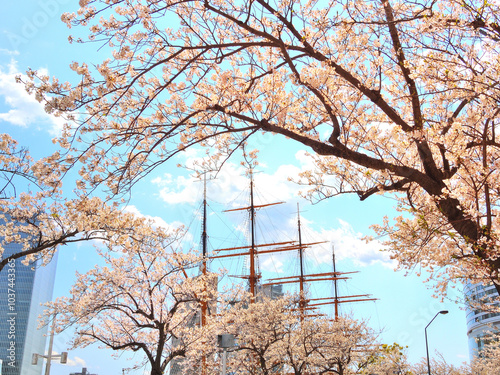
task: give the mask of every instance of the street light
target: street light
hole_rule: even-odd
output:
[[[227,350],[234,347],[235,345],[234,339],[234,335],[228,334],[222,334],[217,336],[218,342],[218,346],[223,350],[222,357],[222,366],[221,375],[226,375]]]
[[[56,322],[56,316],[54,316],[52,327],[50,335],[48,354],[46,355],[35,353],[32,354],[32,365],[37,365],[39,357],[48,359],[47,360],[45,372],[45,375],[50,375],[51,363],[52,359],[60,359],[60,364],[66,364],[67,362],[68,352],[63,352],[59,355],[52,354],[53,341],[54,337]]]
[[[426,349],[427,359],[428,375],[431,375],[430,367],[429,354],[428,346],[427,333],[427,329],[429,326],[439,314],[447,314],[448,312],[448,310],[442,310],[437,313],[427,325],[424,330],[425,331],[425,335]]]

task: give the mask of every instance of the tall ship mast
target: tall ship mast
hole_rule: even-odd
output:
[[[208,291],[207,290],[206,279],[208,270],[207,269],[207,211],[206,188],[206,175],[204,175],[204,182],[203,205],[203,211],[202,234],[201,238],[202,246],[202,259],[201,272],[205,280],[205,288],[204,292]],[[201,306],[201,317],[200,322],[202,327],[206,326],[208,310],[208,301],[202,301]],[[207,360],[205,356],[202,357],[201,371],[201,375],[207,375]]]
[[[226,248],[215,250],[216,255],[212,256],[211,259],[217,259],[235,257],[248,256],[250,264],[248,275],[244,275],[236,276],[244,279],[248,279],[248,289],[252,297],[252,301],[255,301],[260,286],[260,281],[262,277],[258,265],[258,255],[297,250],[311,246],[318,243],[300,244],[295,241],[290,241],[269,243],[257,244],[255,232],[256,224],[256,211],[261,208],[286,203],[284,202],[277,202],[258,205],[254,204],[254,190],[253,171],[251,168],[249,172],[250,178],[250,206],[227,210],[223,212],[248,211],[250,222],[250,243],[246,246]],[[235,253],[232,251],[240,251]]]
[[[250,225],[248,245],[238,247],[222,248],[214,251],[215,255],[211,256],[210,259],[219,259],[248,256],[249,260],[249,267],[248,274],[235,276],[248,280],[248,289],[252,297],[252,301],[256,300],[258,292],[261,288],[294,283],[299,285],[299,299],[298,303],[301,320],[307,317],[322,315],[316,312],[322,305],[335,305],[335,320],[339,315],[339,305],[345,303],[367,301],[372,301],[376,298],[371,298],[369,294],[338,296],[337,281],[349,279],[346,275],[357,272],[340,272],[336,271],[335,256],[332,248],[333,271],[329,272],[306,274],[304,264],[304,251],[314,245],[325,243],[325,241],[307,243],[303,243],[300,219],[300,210],[297,204],[297,226],[298,240],[268,243],[257,243],[256,236],[256,213],[259,209],[281,204],[286,202],[278,202],[256,205],[254,201],[254,185],[253,172],[251,168],[249,172],[250,182],[250,206],[227,210],[223,212],[248,211]],[[271,254],[291,251],[298,251],[299,257],[299,275],[271,278],[262,283],[262,276],[258,264],[259,255]],[[307,284],[321,281],[333,281],[335,293],[333,297],[319,298],[308,298],[306,290]]]
[[[312,274],[305,274],[304,267],[304,250],[306,247],[302,245],[302,240],[299,204],[297,204],[297,214],[299,261],[300,274],[293,276],[267,279],[269,281],[263,285],[272,285],[288,283],[299,283],[299,306],[301,321],[307,316],[316,316],[324,314],[313,313],[308,313],[308,311],[313,311],[324,305],[335,305],[335,321],[339,316],[339,305],[343,303],[370,301],[376,300],[376,298],[371,298],[369,294],[340,296],[338,294],[338,281],[350,279],[345,274],[357,273],[359,271],[343,272],[338,272],[336,268],[334,248],[332,248],[333,272],[328,272]],[[323,298],[307,298],[305,290],[306,284],[319,281],[333,281],[334,285],[334,296]]]
[[[332,247],[333,272],[307,273],[305,269],[305,250],[315,245],[326,243],[326,241],[303,243],[300,212],[299,206],[297,203],[297,240],[266,243],[258,243],[256,236],[256,227],[257,211],[264,208],[285,203],[281,201],[256,205],[254,199],[254,187],[253,170],[249,169],[250,185],[250,206],[226,210],[223,212],[247,211],[249,219],[249,237],[247,246],[223,248],[214,251],[215,255],[208,255],[207,210],[207,189],[206,178],[204,178],[202,209],[201,246],[202,258],[199,271],[200,276],[208,277],[208,262],[212,260],[247,256],[249,260],[249,267],[248,274],[235,276],[248,280],[248,289],[252,297],[251,302],[256,302],[259,291],[267,287],[271,287],[275,285],[298,284],[299,288],[298,308],[301,322],[306,318],[325,315],[318,312],[321,305],[335,305],[335,321],[339,316],[339,304],[346,303],[377,300],[367,294],[339,296],[337,281],[349,279],[346,275],[357,272],[337,272],[335,261],[335,254]],[[297,250],[299,262],[299,274],[268,279],[263,283],[258,260],[259,255],[264,255]],[[333,281],[334,297],[309,298],[307,285],[322,281]],[[207,317],[211,313],[209,303],[203,301],[197,314],[193,315],[193,321],[187,324],[200,324],[203,328],[207,323]],[[170,375],[176,375],[183,372],[183,364],[173,361],[170,370]],[[207,366],[207,358],[203,357],[199,369],[201,375],[206,375],[208,371]],[[188,277],[187,272],[183,270],[185,276]]]

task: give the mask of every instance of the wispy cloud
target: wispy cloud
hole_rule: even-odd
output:
[[[85,367],[87,366],[85,360],[79,357],[76,356],[72,358],[68,357],[66,365],[69,366],[78,366]],[[53,355],[59,355],[62,354],[56,351],[53,351]]]
[[[266,173],[264,168],[254,175],[255,186],[259,189],[261,197],[277,197],[281,200],[297,199],[302,187],[288,180],[290,176],[295,176],[310,165],[310,160],[303,151],[296,154],[296,160],[300,167],[290,164],[282,165],[272,174]],[[244,191],[249,188],[249,179],[246,173],[247,171],[245,167],[229,162],[217,173],[216,179],[211,180],[207,186],[207,193],[210,198],[216,201],[232,202]],[[200,186],[201,181],[194,177],[179,176],[174,177],[169,173],[153,178],[152,183],[159,188],[159,197],[168,204],[196,204],[199,197]],[[186,159],[185,165],[194,165],[199,158],[190,154]],[[255,202],[259,204],[266,202]]]
[[[45,127],[48,132],[53,135],[58,135],[64,123],[64,119],[47,114],[44,110],[43,104],[38,102],[35,98],[27,93],[23,85],[16,82],[16,76],[26,77],[18,68],[15,60],[11,60],[7,65],[0,65],[0,96],[7,107],[7,111],[0,112],[0,121],[4,121],[16,126],[25,127],[34,126],[38,128]]]
[[[177,228],[182,225],[184,224],[179,222],[168,223],[163,219],[161,217],[155,216],[146,215],[141,212],[136,206],[132,205],[129,205],[123,209],[126,212],[131,213],[139,217],[143,217],[153,221],[156,226],[159,227],[167,229],[172,229]]]
[[[3,48],[0,48],[0,54],[3,54],[11,56],[15,56],[19,55],[19,52],[15,50],[11,50]]]
[[[394,261],[390,259],[388,252],[384,251],[384,247],[378,240],[373,240],[368,242],[363,239],[364,235],[355,231],[352,225],[338,218],[338,223],[334,228],[324,229],[326,228],[315,229],[311,227],[308,228],[309,236],[327,242],[328,246],[317,246],[312,249],[311,254],[317,263],[327,263],[332,261],[332,251],[335,251],[336,260],[351,259],[357,266],[368,266],[377,263],[381,264],[389,268],[394,269],[396,265]]]
[[[315,211],[307,202],[299,197],[299,192],[305,188],[290,181],[290,177],[296,176],[302,171],[312,167],[311,158],[302,151],[296,154],[294,163],[279,166],[273,173],[266,173],[266,168],[262,167],[254,176],[255,185],[255,204],[264,204],[279,201],[286,201],[285,205],[275,206],[275,210],[263,209],[257,212],[259,236],[266,237],[265,242],[277,242],[287,240],[297,240],[297,228],[296,201],[301,202],[301,207],[310,207],[305,210]],[[315,265],[332,265],[332,246],[334,247],[337,260],[350,259],[357,266],[368,266],[377,263],[392,269],[395,267],[395,263],[383,249],[383,245],[377,240],[366,242],[363,238],[366,234],[357,232],[350,223],[338,218],[333,219],[330,228],[321,227],[310,218],[302,217],[301,221],[303,232],[308,234],[309,242],[326,242],[321,245],[316,245],[307,250],[308,256]],[[227,204],[227,209],[245,206],[248,198],[249,180],[245,173],[245,168],[228,162],[219,173],[216,179],[209,182],[207,186],[207,193],[209,200]],[[170,205],[199,204],[201,187],[200,181],[194,178],[182,176],[176,177],[169,174],[154,178],[153,183],[160,189],[159,196]],[[261,256],[260,265],[262,270],[279,273],[286,269],[287,253]],[[248,239],[248,229],[240,223],[232,223],[233,234]],[[268,224],[263,223],[267,220]]]
[[[349,260],[357,267],[364,267],[379,264],[390,269],[395,269],[396,265],[395,261],[390,258],[388,252],[384,251],[384,247],[377,239],[368,242],[363,239],[364,235],[354,230],[351,224],[339,219],[332,223],[332,227],[328,228],[319,227],[314,223],[301,218],[302,241],[304,245],[311,243],[321,243],[307,247],[304,252],[308,264],[314,268],[326,266],[330,267],[332,263],[332,255],[334,251],[336,261]],[[297,262],[296,255],[291,256],[286,253],[277,253],[262,257],[260,265],[262,270],[279,273],[287,272],[287,265],[290,266],[290,262]],[[288,240],[298,240],[296,216],[286,224],[273,220],[273,230],[278,229],[281,233],[285,233]]]
[[[149,220],[152,220],[155,226],[168,230],[173,231],[180,228],[185,226],[187,224],[180,221],[175,221],[171,223],[167,223],[163,218],[156,216],[146,215],[141,212],[135,205],[129,205],[123,209],[125,210],[123,211],[131,213],[139,217],[143,217]],[[183,234],[181,243],[177,244],[180,246],[184,244],[190,246],[194,243],[194,239],[191,233],[185,232]]]
[[[68,357],[67,366],[77,366],[86,367],[87,365],[85,360],[79,357],[76,357],[76,355],[73,359]]]

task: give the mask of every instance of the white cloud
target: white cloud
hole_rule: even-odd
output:
[[[254,203],[257,205],[280,201],[288,202],[275,210],[257,210],[257,221],[262,226],[258,231],[269,232],[273,231],[277,233],[258,234],[268,237],[263,242],[277,242],[284,240],[278,236],[285,236],[289,240],[297,240],[297,216],[295,202],[301,201],[301,207],[309,204],[299,197],[299,193],[304,187],[289,181],[290,177],[296,176],[302,171],[313,167],[312,158],[304,151],[300,151],[295,155],[296,165],[290,164],[281,165],[271,175],[262,168],[254,176],[256,194]],[[365,266],[378,263],[391,268],[395,268],[395,263],[389,257],[388,253],[380,250],[384,247],[377,241],[365,242],[363,234],[357,233],[349,223],[339,219],[334,228],[318,228],[316,224],[301,217],[302,230],[309,232],[309,238],[313,238],[312,242],[326,241],[326,244],[315,246],[307,251],[317,265],[332,264],[332,243],[334,247],[337,260],[352,259],[357,266]],[[207,183],[207,193],[209,200],[225,204],[227,209],[242,207],[248,205],[249,178],[245,174],[245,168],[228,162],[215,178]],[[202,182],[194,177],[174,177],[170,174],[166,174],[151,181],[160,188],[160,197],[166,202],[173,205],[186,204],[194,205],[201,202]],[[275,272],[282,272],[287,253],[280,253],[261,258],[261,269]],[[248,228],[244,228],[241,223],[237,224],[233,223],[232,231],[248,235]],[[187,158],[187,164],[192,163],[195,158]],[[265,220],[269,221],[273,224],[264,224]]]
[[[64,119],[55,117],[46,113],[43,104],[36,101],[34,97],[26,92],[23,85],[16,82],[16,76],[20,75],[26,80],[26,76],[20,72],[14,59],[6,66],[0,65],[0,94],[7,108],[10,108],[5,112],[0,112],[0,121],[4,121],[16,126],[26,127],[31,126],[35,126],[39,127],[44,126],[48,127],[47,131],[53,135],[59,134],[64,123]]]
[[[73,358],[68,357],[66,365],[69,366],[75,366],[86,367],[86,361],[83,359],[79,357],[76,356]],[[55,355],[59,355],[62,353],[56,352],[58,351],[53,351],[52,354]]]
[[[68,366],[72,366],[87,367],[86,361],[83,359],[75,356],[74,359],[68,358],[67,365]]]
[[[363,239],[363,234],[355,232],[350,224],[338,218],[338,225],[334,228],[314,228],[314,223],[308,221],[301,217],[302,244],[322,242],[320,244],[312,245],[304,250],[305,262],[315,269],[326,269],[331,271],[332,259],[332,245],[335,252],[335,261],[350,260],[358,267],[365,267],[375,264],[379,264],[390,269],[395,269],[396,265],[395,261],[391,260],[388,253],[383,251],[383,246],[380,242],[375,240],[367,242]],[[296,250],[263,255],[259,257],[260,266],[263,271],[279,273],[289,273],[290,267],[298,269],[298,262]],[[293,217],[285,223],[274,222],[273,229],[288,234],[283,240],[298,241],[297,226],[297,218]]]
[[[174,230],[182,227],[186,225],[186,223],[178,222],[180,221],[175,221],[171,223],[167,223],[163,218],[157,216],[153,216],[142,214],[137,207],[133,205],[130,205],[124,208],[124,212],[131,213],[139,217],[143,217],[149,220],[152,220],[157,227],[164,228],[168,230]],[[193,236],[189,232],[183,233],[182,239],[183,243],[189,246],[193,246]]]
[[[3,54],[11,56],[14,56],[19,55],[19,52],[15,50],[11,50],[3,48],[0,48],[0,53]]]
[[[282,273],[284,272],[283,265],[284,267],[284,263],[280,261],[277,257],[272,256],[268,256],[261,260],[260,263],[261,270],[273,272]]]
[[[271,198],[282,200],[298,199],[298,194],[302,187],[288,180],[291,177],[297,176],[301,171],[312,166],[312,159],[303,151],[296,153],[296,158],[300,167],[290,164],[282,165],[271,175],[258,168],[258,172],[254,176],[255,185],[263,197]],[[249,188],[249,181],[245,167],[229,162],[217,174],[216,178],[207,182],[207,194],[209,198],[215,201],[233,202],[241,193]],[[200,198],[199,193],[202,182],[198,178],[181,176],[175,177],[167,173],[153,179],[152,183],[160,188],[159,194],[160,198],[169,204],[196,204]],[[189,154],[184,164],[193,167],[201,158],[195,154]],[[260,204],[267,203],[264,199],[255,203]]]
[[[394,269],[396,265],[394,261],[390,259],[388,252],[382,251],[384,247],[379,241],[375,240],[367,242],[363,239],[364,235],[360,233],[356,233],[351,225],[343,220],[338,219],[339,227],[330,229],[321,228],[320,230],[316,231],[309,227],[308,230],[314,238],[318,238],[318,241],[326,241],[329,243],[322,246],[315,246],[310,253],[318,263],[332,263],[332,244],[335,252],[336,260],[351,259],[357,266],[368,266],[377,263],[381,264],[389,268]]]
[[[135,206],[134,205],[130,205],[124,208],[124,212],[126,212],[134,214],[135,216],[142,217],[146,218],[153,221],[157,227],[159,227],[167,229],[174,229],[179,227],[183,225],[183,223],[178,222],[168,223],[160,217],[156,216],[145,215],[141,213],[139,209]]]
[[[174,179],[171,174],[166,173],[163,176],[154,178],[151,182],[160,188],[159,195],[162,200],[169,204],[193,204],[197,203],[198,194],[197,193],[199,189],[200,180],[190,177],[179,176]]]

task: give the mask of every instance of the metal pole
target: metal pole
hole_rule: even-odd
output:
[[[255,302],[256,292],[256,281],[257,279],[256,274],[255,259],[256,255],[255,244],[255,212],[253,192],[253,171],[254,170],[250,169],[250,195],[251,201],[250,210],[251,232],[251,238],[250,261],[250,275],[249,279],[250,287],[250,292],[252,296],[251,302]]]
[[[54,337],[56,322],[56,314],[54,314],[53,324],[52,325],[50,337],[49,344],[47,359],[45,374],[46,375],[50,375],[50,371],[52,356],[53,341]]]
[[[336,270],[335,253],[334,246],[332,243],[332,258],[333,264],[334,280],[334,297],[335,317],[335,321],[337,321],[339,316],[339,311],[338,288],[337,281],[338,276]]]
[[[227,349],[225,348],[223,348],[222,361],[222,375],[226,375],[226,371],[227,371],[226,367],[227,359]]]
[[[300,311],[300,320],[303,321],[305,313],[305,307],[304,282],[304,267],[302,242],[301,233],[301,228],[300,217],[299,204],[297,201],[298,228],[299,249],[300,269],[300,277],[299,281],[300,299],[299,305]]]
[[[202,262],[202,272],[204,279],[204,292],[207,292],[207,229],[207,212],[206,189],[206,173],[204,176],[204,187],[203,210],[203,221],[202,244],[203,257]],[[207,313],[208,309],[207,301],[202,301],[201,306],[201,326],[204,327],[206,326]],[[202,360],[202,375],[207,375],[207,370],[206,357],[207,356],[203,355]]]
[[[425,332],[426,353],[427,359],[428,375],[431,375],[430,364],[429,355],[428,344],[427,333],[427,329],[429,326],[439,314],[446,314],[449,312],[446,310],[442,310],[437,313],[427,325],[424,330]]]
[[[428,324],[425,328],[425,334],[426,352],[427,363],[428,371],[428,375],[431,375],[430,364],[429,356],[428,343],[427,334],[427,330]]]

